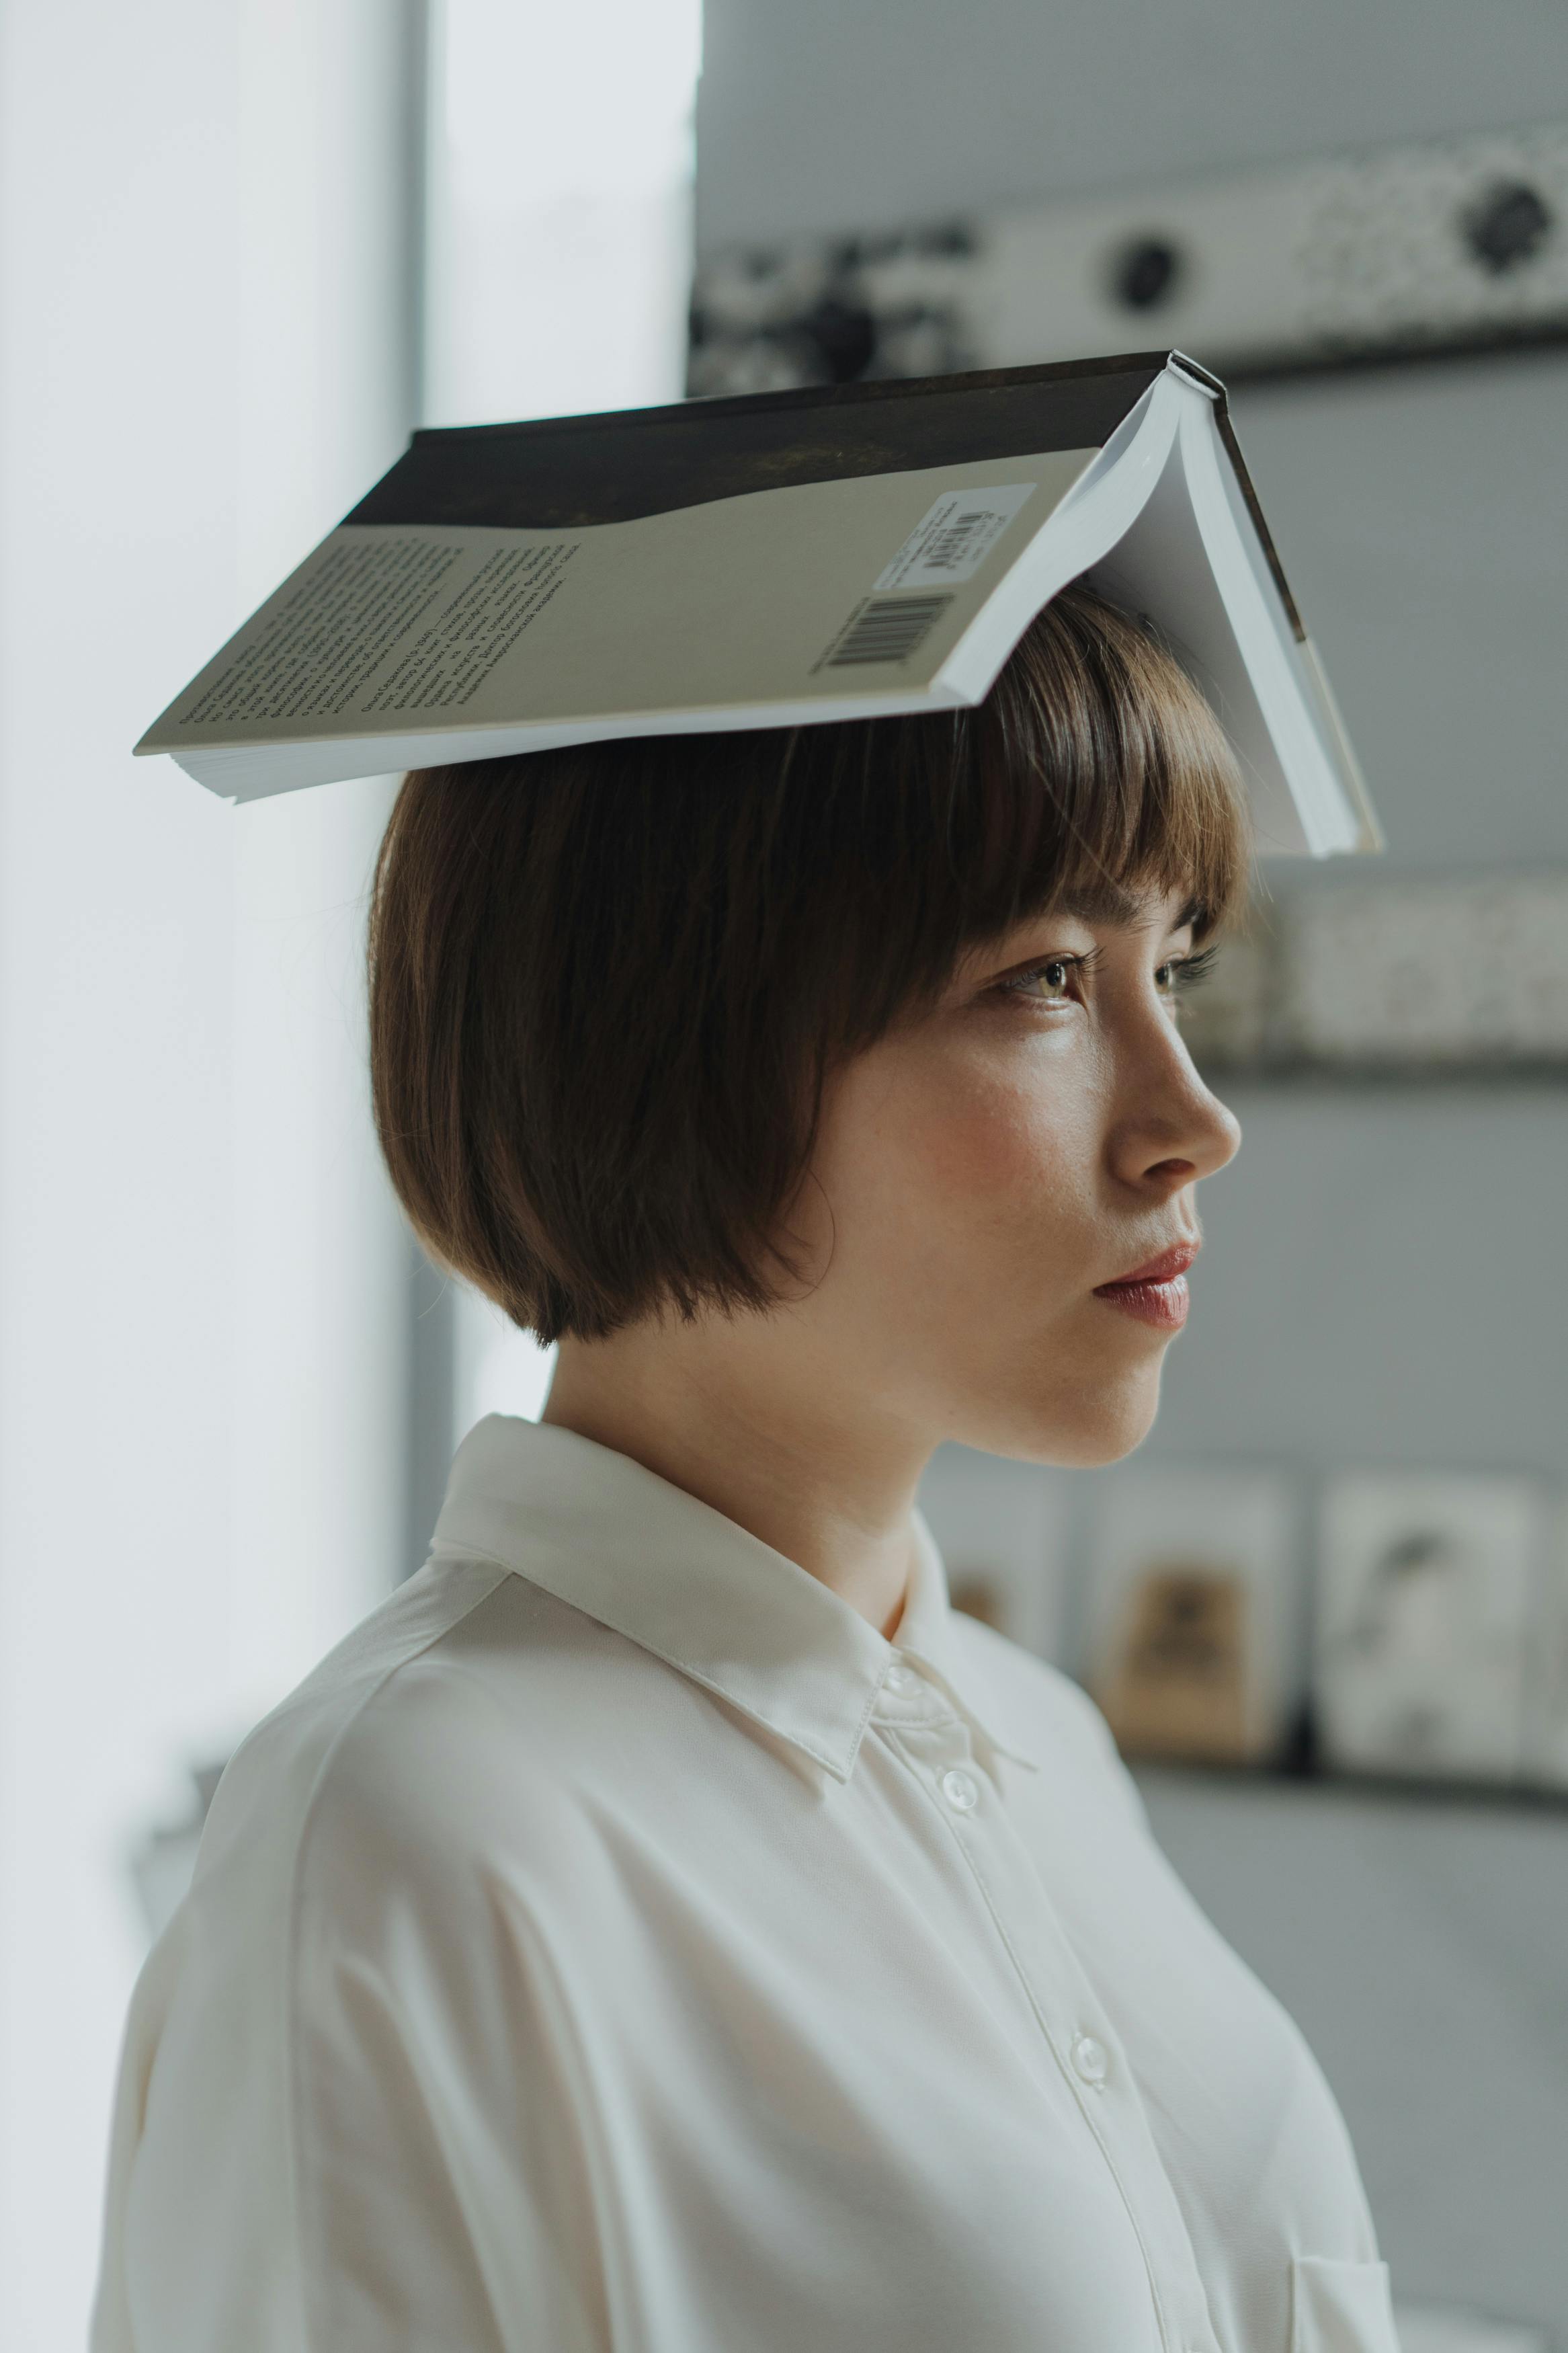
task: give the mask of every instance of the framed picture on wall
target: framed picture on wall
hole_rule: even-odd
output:
[[[919,1505],[944,1560],[952,1603],[1041,1656],[1057,1660],[1060,1656],[1068,1518],[1068,1482],[1059,1472],[946,1445],[936,1453],[921,1485]]]
[[[1268,1472],[1187,1469],[1109,1472],[1096,1495],[1082,1611],[1083,1676],[1128,1757],[1242,1764],[1265,1761],[1283,1748],[1303,1682],[1295,1496],[1288,1483]]]
[[[1332,1483],[1325,1498],[1321,1530],[1315,1667],[1318,1725],[1326,1762],[1346,1768],[1439,1778],[1513,1779],[1523,1770],[1527,1665],[1546,1532],[1542,1498],[1531,1481],[1499,1475],[1405,1472],[1347,1476]]]

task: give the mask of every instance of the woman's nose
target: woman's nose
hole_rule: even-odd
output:
[[[1152,1054],[1127,1072],[1126,1109],[1113,1148],[1118,1175],[1142,1190],[1153,1187],[1165,1195],[1216,1172],[1233,1158],[1242,1140],[1238,1120],[1205,1083],[1168,1018],[1163,1016],[1164,1033]]]

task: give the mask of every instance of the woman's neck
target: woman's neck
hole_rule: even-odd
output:
[[[814,1366],[795,1366],[771,1318],[643,1323],[599,1341],[563,1340],[542,1419],[625,1454],[724,1515],[825,1583],[887,1637],[895,1633],[903,1605],[913,1543],[910,1514],[927,1450],[907,1431],[887,1426],[865,1401],[845,1396]]]

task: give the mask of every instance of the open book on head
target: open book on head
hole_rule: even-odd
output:
[[[213,791],[242,800],[343,778],[615,737],[771,727],[973,705],[982,701],[1031,619],[1067,583],[1085,574],[1111,600],[1148,618],[1214,704],[1250,785],[1259,849],[1323,855],[1377,847],[1377,830],[1349,743],[1277,558],[1215,379],[1182,354],[1153,353],[945,377],[762,395],[515,425],[427,430],[171,705],[136,748],[168,754]]]

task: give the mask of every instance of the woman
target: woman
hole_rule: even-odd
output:
[[[484,1421],[460,1450],[428,1563],[252,1736],[224,1778],[192,1893],[138,1990],[117,2120],[100,2353],[1392,2353],[1386,2284],[1341,2119],[1297,2033],[1173,1881],[1095,1711],[1050,1668],[947,1607],[941,1565],[912,1508],[922,1464],[944,1439],[1035,1461],[1109,1462],[1145,1435],[1200,1239],[1193,1191],[1238,1139],[1183,1050],[1174,1008],[1241,885],[1247,859],[1235,766],[1207,706],[1134,623],[1077,587],[1041,615],[979,711],[773,733],[602,746],[410,776],[384,845],[371,931],[376,1115],[394,1183],[426,1244],[561,1352],[543,1425]]]

